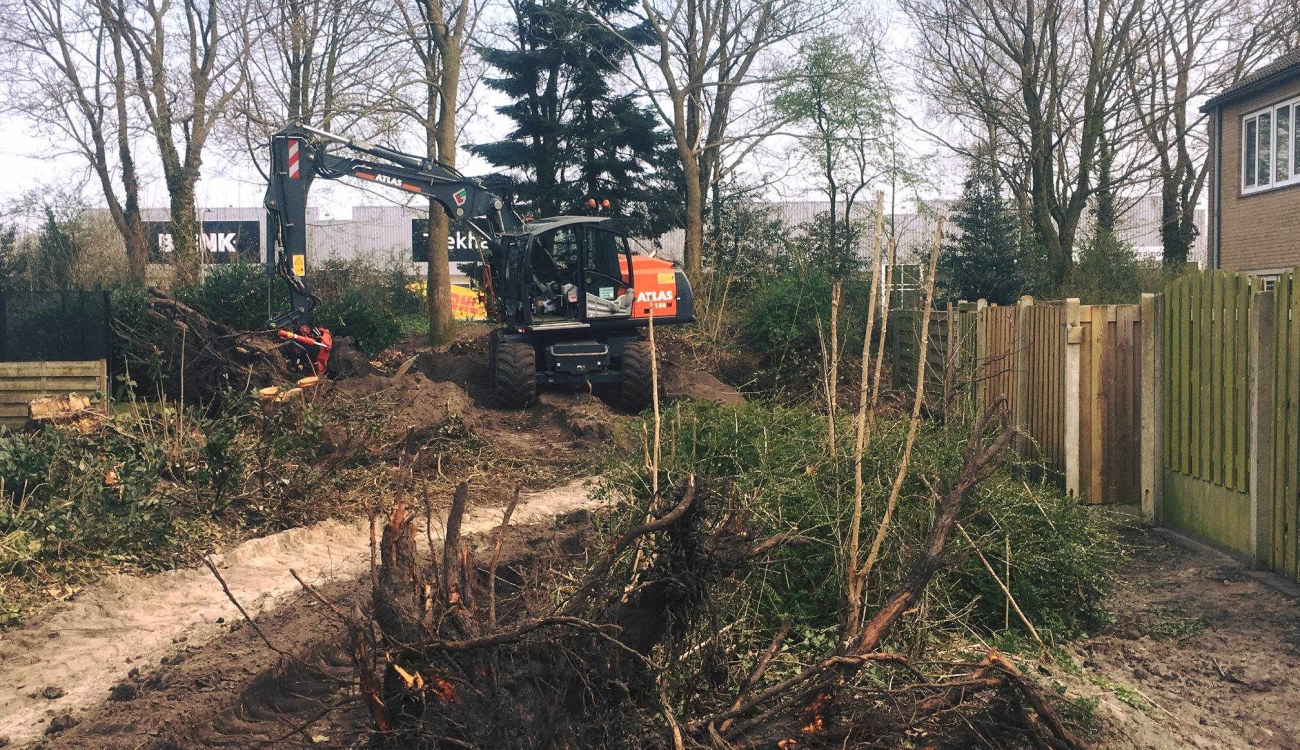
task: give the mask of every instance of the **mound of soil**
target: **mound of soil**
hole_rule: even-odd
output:
[[[715,402],[730,406],[740,406],[746,401],[739,391],[723,382],[710,373],[698,370],[687,369],[666,363],[662,373],[663,379],[662,385],[665,396],[670,400],[683,399]]]
[[[431,380],[421,372],[414,371],[399,378],[378,374],[343,381],[341,385],[355,393],[368,395],[384,393],[395,398],[393,428],[401,434],[412,428],[422,435],[444,434],[450,436],[460,436],[479,427],[479,410],[463,387],[457,382]]]

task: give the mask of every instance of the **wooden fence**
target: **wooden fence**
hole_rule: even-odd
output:
[[[58,395],[75,392],[84,395],[107,392],[107,373],[105,360],[80,361],[0,362],[0,426],[19,427],[26,423],[28,416],[28,405],[32,399],[46,395]]]
[[[1009,308],[966,303],[935,313],[927,359],[931,383],[944,384],[945,365],[979,408],[1004,395],[1018,430],[1017,449],[1056,476],[1064,487],[1089,502],[1138,503],[1144,520],[1178,529],[1295,580],[1300,580],[1300,267],[1269,281],[1223,270],[1189,273],[1170,282],[1161,295],[1143,295],[1141,305],[1083,306],[1076,299],[1037,305],[1027,298]],[[916,382],[920,312],[896,312],[894,385],[909,388]]]
[[[1137,305],[1080,306],[1076,300],[1036,305],[1030,297],[1011,307],[964,302],[932,315],[927,384],[943,387],[945,366],[957,372],[951,379],[973,394],[976,408],[981,410],[1000,396],[1005,398],[1014,423],[1025,437],[1016,443],[1023,455],[1037,461],[1070,492],[1094,502],[1138,503],[1141,495],[1139,430],[1140,402],[1141,313]],[[891,321],[896,317],[894,386],[902,389],[915,385],[921,311],[900,311],[891,313]]]
[[[1253,288],[1250,276],[1224,271],[1214,271],[1184,276],[1172,282],[1165,292],[1165,362],[1169,374],[1165,386],[1164,460],[1168,469],[1239,492],[1246,492],[1250,475],[1247,460],[1247,365],[1250,355],[1247,327]]]

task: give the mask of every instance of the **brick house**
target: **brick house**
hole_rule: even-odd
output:
[[[1300,49],[1286,53],[1206,102],[1201,111],[1209,116],[1209,265],[1269,277],[1300,264],[1300,157]]]

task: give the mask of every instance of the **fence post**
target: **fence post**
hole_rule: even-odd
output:
[[[1033,297],[1026,295],[1020,298],[1017,304],[1017,315],[1015,345],[1015,400],[1013,406],[1013,425],[1017,431],[1015,438],[1015,449],[1023,457],[1027,446],[1029,389],[1029,309],[1034,303]]]
[[[985,372],[987,367],[988,347],[988,331],[987,316],[983,313],[988,307],[988,300],[980,298],[975,304],[975,324],[974,328],[975,340],[975,365],[972,376],[974,381],[974,394],[977,414],[988,408],[987,388]]]
[[[1141,502],[1140,514],[1142,523],[1148,525],[1161,523],[1163,519],[1163,465],[1164,377],[1164,295],[1143,293],[1140,302],[1141,349],[1140,390],[1140,442]]]
[[[1070,298],[1065,301],[1065,336],[1066,342],[1064,364],[1064,452],[1066,492],[1071,498],[1080,498],[1081,443],[1080,438],[1080,400],[1081,346],[1083,339],[1083,331],[1081,320],[1080,299]]]
[[[1268,568],[1271,559],[1273,480],[1274,459],[1273,432],[1274,427],[1275,305],[1274,291],[1255,292],[1249,310],[1249,399],[1248,403],[1250,528],[1249,541],[1254,567],[1261,569]]]

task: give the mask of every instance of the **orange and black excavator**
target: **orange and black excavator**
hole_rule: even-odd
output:
[[[595,215],[556,216],[535,221],[520,219],[513,210],[511,181],[503,177],[469,178],[447,165],[293,122],[272,136],[270,181],[264,202],[267,213],[267,274],[280,277],[289,288],[290,307],[267,322],[320,373],[334,370],[332,334],[314,324],[311,315],[320,302],[306,280],[306,207],[312,179],[358,178],[431,198],[453,219],[464,220],[487,240],[487,250],[470,271],[490,319],[499,324],[489,338],[488,375],[501,404],[521,407],[535,399],[538,384],[607,383],[616,385],[622,407],[639,412],[652,398],[651,351],[640,330],[653,318],[656,325],[694,322],[692,290],[683,271],[670,261],[634,253],[627,237],[616,229],[616,219],[602,213],[592,199]],[[332,153],[330,149],[351,151],[353,155]]]

